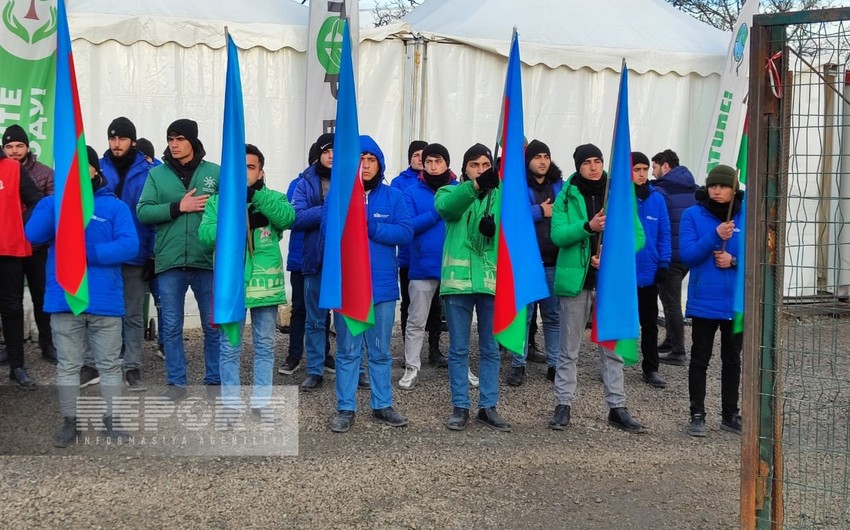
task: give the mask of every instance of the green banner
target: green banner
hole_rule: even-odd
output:
[[[53,131],[57,8],[55,0],[0,0],[2,15],[0,22],[0,102],[0,133],[12,124],[20,124],[27,132],[30,138],[30,150],[37,155],[40,161],[52,167],[53,163]]]

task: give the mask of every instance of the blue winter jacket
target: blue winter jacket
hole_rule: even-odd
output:
[[[290,230],[286,270],[289,271],[301,272],[302,268],[302,261],[304,241],[304,231],[298,231],[294,230]],[[296,186],[303,178],[303,172],[298,177],[291,182],[286,193],[287,200],[292,203]]]
[[[671,226],[672,248],[672,262],[685,261],[680,258],[679,250],[681,246],[680,241],[680,221],[685,210],[696,204],[694,193],[697,188],[692,174],[685,166],[676,166],[660,179],[652,182],[655,188],[663,194],[666,200]]]
[[[530,186],[528,186],[528,194],[531,207],[532,216],[534,223],[538,223],[543,218],[542,209],[536,198],[534,189]],[[557,197],[563,187],[564,181],[560,178],[552,182],[554,196]]]
[[[138,220],[136,208],[148,175],[149,170],[159,164],[149,164],[141,152],[136,151],[136,156],[125,177],[124,184],[118,198],[127,204],[130,208],[133,221],[139,241],[139,249],[137,255],[126,262],[130,265],[139,266],[145,265],[148,260],[154,256],[154,248],[156,235],[155,226],[143,224]],[[119,180],[118,172],[110,158],[107,151],[100,161],[101,171],[107,181],[107,188],[117,195]]]
[[[420,172],[409,167],[389,182],[391,187],[403,192],[408,188],[415,185],[419,182],[419,178]],[[400,268],[408,268],[411,266],[410,261],[410,245],[400,245],[398,248],[398,260]]]
[[[671,227],[666,204],[664,198],[651,184],[647,184],[651,191],[645,200],[637,198],[638,215],[644,231],[646,239],[645,245],[636,255],[637,287],[644,287],[654,285],[656,272],[660,268],[668,268],[671,260]]]
[[[131,211],[127,205],[116,197],[106,186],[94,191],[94,213],[85,230],[87,269],[89,292],[89,303],[86,313],[99,316],[122,317],[124,313],[123,286],[121,265],[137,255],[139,244],[137,233],[133,226]],[[48,313],[67,313],[71,311],[66,301],[64,291],[57,282],[56,275],[55,247],[52,243],[55,236],[54,196],[50,195],[38,203],[25,227],[26,236],[34,244],[50,243],[46,268],[46,287],[44,311]]]
[[[734,267],[723,269],[716,267],[713,252],[721,249],[723,242],[715,230],[721,221],[707,210],[701,203],[685,210],[682,216],[680,228],[680,255],[683,263],[690,267],[686,316],[713,319],[731,320],[733,316],[733,302],[736,285],[736,271]],[[741,215],[739,211],[733,218],[736,227],[732,237],[727,241],[726,251],[737,259],[742,248],[740,238]]]
[[[446,229],[444,220],[436,211],[434,200],[436,192],[425,183],[419,179],[416,183],[406,188],[404,192],[407,208],[412,218],[413,230],[413,240],[410,246],[410,257],[409,280],[440,280],[441,274],[443,250],[446,234]],[[457,179],[453,175],[449,185],[458,185]]]
[[[324,202],[320,178],[316,172],[316,162],[301,173],[301,179],[295,187],[292,196],[292,204],[296,212],[296,218],[291,231],[303,233],[303,239],[301,265],[301,272],[305,275],[320,273],[323,259],[324,241],[321,232],[322,211]]]

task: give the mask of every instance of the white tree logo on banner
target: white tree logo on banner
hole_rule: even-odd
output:
[[[35,60],[43,59],[51,55],[55,49],[55,38],[49,38],[55,35],[57,27],[57,8],[54,0],[8,0],[5,4],[2,11],[2,25],[0,25],[0,44],[9,53],[22,59]]]

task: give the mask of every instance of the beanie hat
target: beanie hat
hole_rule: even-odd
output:
[[[428,144],[427,142],[419,140],[415,140],[410,143],[408,150],[408,163],[412,158],[414,153],[425,148]],[[448,159],[445,157],[447,163],[448,165]],[[424,153],[422,159],[424,160]]]
[[[29,148],[29,139],[24,129],[19,124],[13,124],[7,128],[3,135],[2,144],[4,146],[12,142],[22,142]]]
[[[643,164],[650,167],[650,162],[648,157],[644,153],[635,151],[631,153],[632,161],[632,167],[639,164]]]
[[[311,165],[316,162],[319,158],[321,153],[320,153],[318,144],[314,142],[311,146],[308,151],[308,165]]]
[[[88,161],[88,165],[94,168],[98,174],[101,171],[98,154],[96,152],[91,146],[87,146]]]
[[[136,149],[144,155],[153,159],[155,156],[155,150],[153,145],[148,139],[144,138],[139,138],[136,142]]]
[[[729,166],[720,164],[714,167],[709,173],[706,179],[706,188],[717,184],[730,187],[733,189],[737,189],[737,181],[738,183],[737,173],[735,169]]]
[[[193,144],[193,146],[198,142],[198,123],[189,119],[178,119],[168,126],[167,131],[167,136],[183,136]]]
[[[588,143],[578,146],[575,150],[573,155],[576,171],[578,171],[583,163],[590,158],[599,158],[600,160],[604,160],[601,150],[593,144]]]
[[[108,137],[115,137],[128,138],[135,142],[137,138],[135,125],[126,117],[118,117],[111,122],[108,128],[107,133]],[[197,131],[194,135],[197,136]],[[184,134],[187,138],[189,136]]]
[[[483,155],[487,157],[490,161],[492,165],[493,159],[492,154],[489,148],[484,145],[480,143],[477,143],[471,147],[464,153],[462,171],[465,171],[466,166],[469,161],[476,159]]]
[[[334,138],[334,133],[324,133],[318,137],[316,143],[318,147],[318,151],[319,155],[325,151],[333,148]]]
[[[440,156],[445,161],[447,166],[451,165],[450,164],[450,156],[448,150],[442,145],[438,143],[434,143],[432,144],[428,144],[423,148],[422,153],[422,159],[423,163],[428,156]]]
[[[531,161],[534,157],[540,154],[545,154],[551,156],[551,152],[549,147],[544,143],[538,140],[534,139],[527,146],[525,150],[525,164],[527,168]]]

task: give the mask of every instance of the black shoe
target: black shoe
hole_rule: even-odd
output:
[[[610,425],[634,434],[647,432],[645,428],[631,417],[626,407],[617,407],[609,409],[608,422]]]
[[[301,383],[300,388],[301,392],[313,392],[318,390],[322,386],[323,382],[323,376],[318,375],[308,375],[306,379]]]
[[[659,362],[663,364],[673,365],[678,366],[685,366],[687,363],[687,357],[685,353],[672,353],[672,352],[665,355],[659,356]]]
[[[325,357],[324,367],[324,371],[331,374],[335,374],[335,359],[332,355],[326,354]]]
[[[454,407],[453,413],[446,422],[446,427],[451,430],[461,431],[465,429],[469,420],[469,413],[468,409],[458,407]]]
[[[300,366],[300,359],[295,360],[291,358],[287,357],[287,358],[283,365],[278,369],[278,373],[282,375],[293,375],[297,371]]]
[[[692,414],[690,420],[688,428],[688,434],[693,437],[707,437],[705,419],[705,414],[696,413],[698,414]]]
[[[429,343],[429,357],[428,361],[430,366],[435,366],[438,364],[441,357],[446,358],[442,354],[439,348],[439,344]]]
[[[104,434],[114,442],[126,441],[130,438],[129,434],[119,430],[115,428],[113,421],[113,417],[109,416],[103,416],[102,420],[106,430]]]
[[[368,375],[365,373],[360,373],[358,379],[358,389],[365,390],[370,389],[370,383]]]
[[[522,386],[526,379],[525,366],[521,366],[519,367],[511,367],[511,371],[506,378],[505,382],[509,385],[515,387]]]
[[[173,385],[169,385],[167,389],[159,396],[174,402],[180,401],[182,399],[187,396],[187,391],[186,387],[182,386]]]
[[[725,431],[740,435],[742,434],[742,420],[740,414],[736,414],[730,417],[724,417],[721,422],[721,429]]]
[[[512,428],[510,424],[508,423],[500,416],[495,407],[478,409],[477,420],[487,426],[497,431],[504,432],[511,432]]]
[[[58,364],[58,360],[57,355],[55,348],[51,345],[46,345],[42,350],[42,359],[49,363],[54,365]]]
[[[554,413],[548,424],[548,428],[555,430],[565,430],[569,426],[571,418],[571,407],[568,405],[557,405],[555,408]]]
[[[402,427],[408,425],[408,418],[394,410],[391,406],[383,409],[374,409],[372,412],[372,420],[376,423],[388,425],[394,427]]]
[[[4,347],[5,348],[0,348],[0,365],[4,365],[8,363],[8,352],[6,348]]]
[[[251,414],[254,419],[264,425],[271,425],[279,423],[282,421],[275,413],[274,409],[270,406],[264,407],[251,407]]]
[[[74,443],[81,432],[77,428],[77,420],[74,416],[69,418],[63,418],[63,424],[56,433],[54,437],[54,446],[60,448],[65,448]]]
[[[668,353],[672,351],[672,344],[668,341],[665,339],[663,342],[658,345],[657,350],[660,353]]]
[[[642,377],[644,382],[655,388],[666,388],[667,384],[660,376],[657,372],[644,372]]]
[[[546,354],[542,352],[533,345],[530,345],[528,349],[528,355],[526,360],[533,363],[542,364],[547,362],[548,358]]]
[[[349,431],[354,423],[355,419],[355,413],[352,411],[338,411],[330,421],[330,430],[339,433],[344,433]]]
[[[546,377],[549,381],[554,383],[556,374],[556,367],[552,366],[548,366],[547,373]]]
[[[21,388],[27,390],[36,390],[36,384],[29,376],[25,368],[21,367],[13,370],[11,376],[12,381],[16,381]]]
[[[138,369],[129,369],[125,375],[126,385],[129,392],[142,392],[147,390],[147,388],[142,382],[139,371]]]
[[[80,388],[83,388],[100,383],[99,371],[92,367],[84,365],[81,369],[80,374]]]

